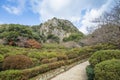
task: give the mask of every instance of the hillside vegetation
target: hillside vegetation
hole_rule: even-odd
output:
[[[5,44],[14,46],[25,47],[31,47],[29,46],[33,47],[40,48],[40,43],[60,43],[72,41],[77,43],[83,38],[84,34],[77,29],[70,21],[61,19],[54,18],[52,19],[47,21],[47,22],[39,24],[41,25],[29,26],[17,24],[4,24],[0,25],[0,44]],[[33,44],[28,44],[31,42]],[[38,46],[35,46],[36,45]]]
[[[101,49],[105,50],[108,49],[113,49],[117,48],[115,46],[106,44],[104,45],[101,44],[93,46],[88,46],[81,48],[66,48],[63,46],[56,44],[44,44],[41,49],[24,48],[16,47],[1,45],[0,46],[0,71],[1,69],[0,76],[1,76],[0,79],[3,80],[27,80],[38,75],[38,74],[43,73],[50,70],[58,68],[62,66],[69,65],[80,60],[88,58],[92,53]]]

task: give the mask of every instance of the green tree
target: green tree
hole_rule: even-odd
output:
[[[68,37],[66,37],[62,40],[65,42],[70,41],[74,41],[78,42],[79,40],[83,38],[84,35],[83,34],[75,33],[73,34],[72,34]]]

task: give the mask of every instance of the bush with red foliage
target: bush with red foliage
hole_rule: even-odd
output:
[[[30,48],[37,48],[37,49],[41,48],[41,47],[40,43],[33,39],[28,39],[26,42],[26,43],[25,47]]]
[[[6,57],[3,62],[3,68],[4,70],[9,69],[24,69],[30,67],[32,64],[32,60],[28,57],[24,55],[13,55]]]

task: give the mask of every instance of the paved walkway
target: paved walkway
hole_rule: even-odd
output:
[[[87,61],[85,62],[84,62],[80,64],[75,66],[69,70],[65,72],[60,74],[61,75],[58,75],[52,79],[50,80],[87,80],[86,70],[85,69],[88,64],[89,66],[89,62]]]

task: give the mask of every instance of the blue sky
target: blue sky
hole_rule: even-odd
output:
[[[11,23],[18,24],[33,25],[37,25],[48,20],[49,19],[54,18],[52,17],[56,17],[58,18],[70,20],[79,30],[85,33],[87,33],[87,27],[90,27],[96,25],[93,23],[91,23],[91,20],[100,16],[104,12],[112,7],[111,5],[112,5],[114,0],[0,0],[0,24],[7,23],[7,24]]]

